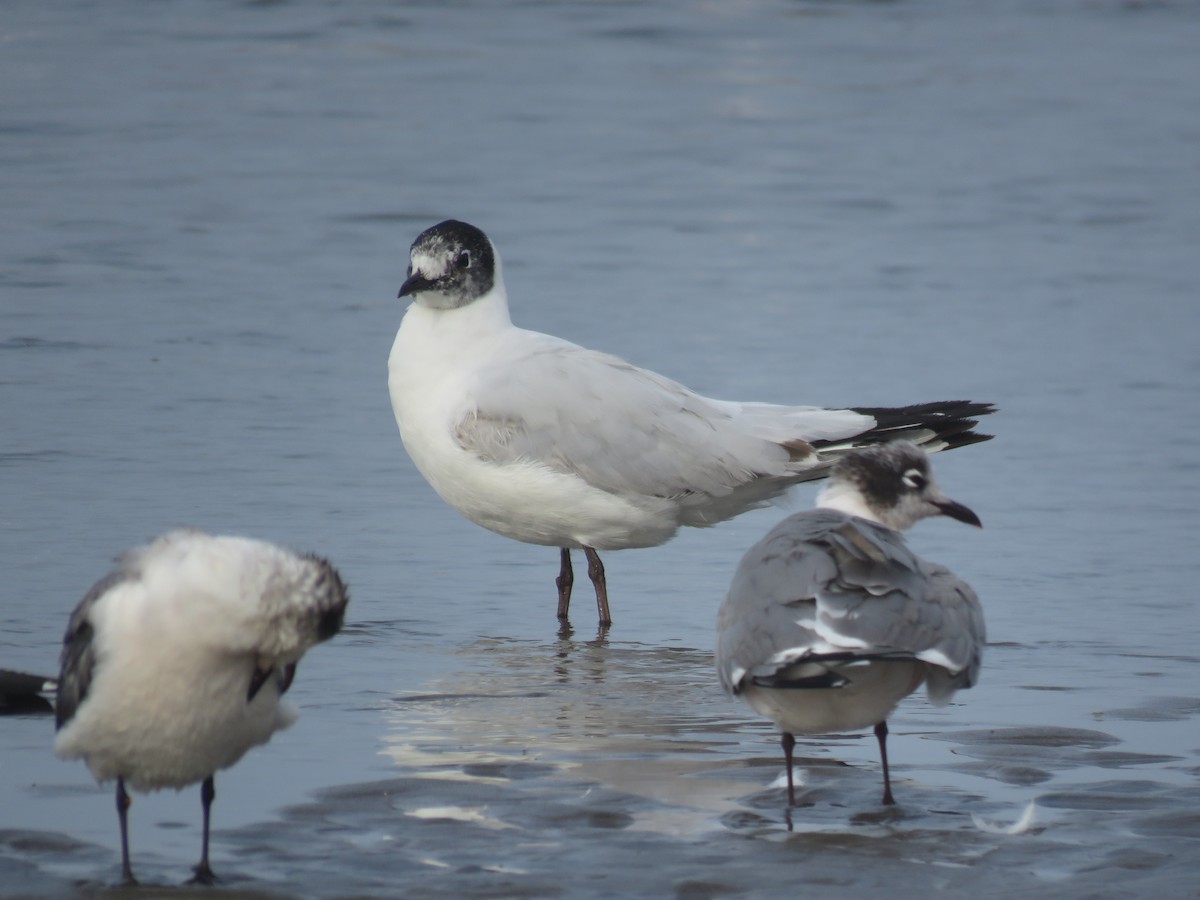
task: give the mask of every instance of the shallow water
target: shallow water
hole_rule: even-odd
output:
[[[887,890],[1094,896],[1194,896],[1200,762],[1195,684],[1198,334],[1200,204],[1194,116],[1200,18],[1193,3],[1044,2],[272,3],[16,3],[0,23],[0,560],[0,668],[52,673],[68,612],[117,551],[178,524],[259,536],[330,555],[352,586],[347,629],[304,659],[293,691],[301,721],[217,779],[212,863],[231,895],[778,896],[801,881],[836,896]],[[784,513],[768,508],[654,549],[607,556],[615,626],[598,640],[586,583],[577,588],[572,634],[560,635],[553,614],[557,554],[485,533],[443,505],[406,460],[389,410],[385,370],[409,241],[448,215],[480,224],[500,246],[516,321],[629,357],[718,397],[880,406],[959,396],[998,402],[993,441],[936,459],[942,486],[983,516],[982,533],[946,521],[918,525],[912,545],[972,581],[986,603],[990,640],[981,684],[941,710],[913,697],[895,715],[889,747],[899,807],[882,809],[876,744],[870,734],[803,740],[800,807],[785,814],[777,735],[718,688],[711,666],[715,611],[739,555]],[[120,875],[111,790],[51,754],[52,719],[30,714],[0,718],[0,896],[69,896],[104,892]],[[130,820],[136,873],[153,886],[181,885],[199,851],[199,790],[136,797]]]

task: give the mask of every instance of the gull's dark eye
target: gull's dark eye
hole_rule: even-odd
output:
[[[908,487],[914,490],[920,490],[924,488],[927,483],[927,479],[925,475],[916,469],[910,469],[904,475],[902,479],[903,483]]]
[[[471,263],[471,258],[469,252],[464,251],[460,253],[455,262],[456,266],[461,269],[465,269],[469,267]]]
[[[406,271],[406,277],[411,277],[413,273],[413,267],[410,263]]]

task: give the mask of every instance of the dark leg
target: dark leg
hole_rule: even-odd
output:
[[[608,604],[605,574],[604,568],[597,552],[592,547],[584,547],[584,551],[588,561],[588,573],[595,587],[599,626],[603,628],[609,626],[612,622]]]
[[[116,806],[118,811],[122,856],[122,879],[127,884],[137,884],[131,870],[129,853],[127,827],[127,812],[131,804],[131,800],[125,789],[123,778],[118,775],[116,787]]]
[[[794,736],[790,733],[783,731],[781,741],[785,757],[787,777],[788,795],[788,807],[795,806],[794,794],[793,773],[793,751],[795,743]]]
[[[884,785],[884,791],[882,801],[883,805],[895,805],[891,790],[889,769],[886,745],[886,741],[889,731],[885,720],[877,724],[873,730],[879,743],[882,765]]]
[[[202,782],[201,795],[203,811],[203,823],[202,852],[200,861],[194,868],[194,875],[191,882],[201,884],[212,884],[216,878],[209,865],[210,808],[215,797],[215,788],[214,777],[210,775]]]
[[[565,621],[568,617],[568,611],[574,578],[569,548],[560,548],[561,560],[560,573],[556,579],[556,585],[558,589],[558,599],[557,618]]]

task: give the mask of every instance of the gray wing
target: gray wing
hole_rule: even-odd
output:
[[[736,421],[736,406],[709,400],[668,379],[614,357],[536,334],[537,341],[515,361],[484,368],[472,390],[477,407],[457,425],[456,436],[462,446],[484,459],[502,463],[531,460],[580,477],[593,486],[614,493],[673,498],[693,494],[720,497],[765,476],[788,476],[790,462],[813,451],[806,445],[793,448],[754,435]],[[778,493],[787,486],[783,483],[771,492]]]
[[[264,669],[256,667],[252,673],[247,692],[246,699],[247,703],[252,702],[260,690],[271,676],[275,678],[279,696],[285,694],[289,689],[294,679],[297,663],[291,663],[281,666],[271,666]]]
[[[95,665],[94,632],[90,616],[95,603],[105,594],[117,585],[141,577],[132,562],[133,557],[127,555],[116,570],[112,571],[93,585],[73,611],[63,640],[56,704],[56,729],[60,729],[71,720],[86,697],[93,675]]]
[[[910,551],[899,533],[856,518],[829,533],[829,547],[838,568],[838,577],[819,588],[817,596],[816,632],[828,643],[861,652],[890,651],[907,654],[941,669],[929,679],[929,695],[936,702],[945,702],[955,689],[972,686],[977,677],[986,636],[981,606],[973,590],[945,567],[922,560]]]
[[[838,577],[835,560],[823,544],[829,532],[851,518],[843,513],[827,510],[811,510],[788,517],[748,550],[740,562],[718,614],[716,655],[719,678],[727,691],[736,694],[746,679],[764,676],[787,666],[791,662],[826,648],[816,630],[816,596],[820,586]]]
[[[928,580],[927,599],[936,604],[943,623],[941,630],[943,638],[937,647],[926,652],[925,662],[937,662],[930,655],[936,652],[944,656],[951,665],[940,664],[929,670],[926,687],[930,700],[939,705],[947,702],[956,690],[971,688],[978,680],[986,638],[986,629],[982,607],[974,590],[964,581],[943,566],[922,561]]]
[[[787,518],[744,556],[718,618],[718,671],[727,690],[735,693],[746,678],[768,678],[801,661],[844,661],[856,658],[915,658],[942,668],[929,679],[929,693],[934,702],[945,701],[956,688],[969,687],[977,677],[984,639],[983,614],[973,590],[945,568],[921,560],[910,551],[899,533],[833,510],[812,510]]]

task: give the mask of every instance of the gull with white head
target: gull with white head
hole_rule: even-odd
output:
[[[874,727],[881,755],[885,804],[893,804],[886,748],[887,720],[899,702],[924,683],[931,702],[945,705],[957,690],[971,687],[978,678],[985,639],[984,614],[974,590],[949,570],[912,554],[900,532],[926,517],[944,515],[974,526],[982,524],[973,511],[945,496],[934,481],[925,452],[909,442],[898,442],[846,454],[834,466],[829,483],[818,496],[817,508],[787,517],[744,554],[718,613],[716,663],[721,685],[780,727],[787,772],[789,805],[794,805],[793,766],[794,735],[836,733]]]

